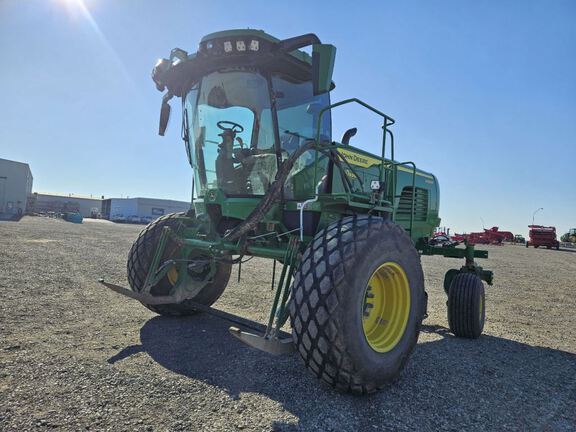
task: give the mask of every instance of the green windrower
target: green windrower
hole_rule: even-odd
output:
[[[420,258],[423,254],[465,259],[464,266],[447,271],[445,279],[450,330],[458,337],[477,338],[482,333],[485,315],[484,282],[492,284],[492,273],[475,264],[475,259],[489,256],[470,244],[439,246],[430,241],[435,228],[440,225],[438,178],[409,161],[395,161],[394,119],[356,97],[332,104],[330,96],[336,49],[311,33],[282,41],[258,30],[230,30],[211,34],[201,39],[198,51],[192,54],[177,48],[154,66],[152,78],[162,97],[159,133],[164,136],[171,112],[170,100],[180,98],[182,110],[182,135],[188,159],[194,173],[192,200],[189,212],[165,215],[148,225],[131,247],[128,260],[129,289],[100,280],[107,287],[143,303],[148,308],[162,315],[186,315],[199,312],[213,313],[236,324],[230,332],[246,344],[274,355],[297,351],[308,369],[322,380],[340,390],[360,394],[372,393],[398,376],[417,341],[420,326],[427,313],[427,297]],[[266,326],[211,308],[228,284],[233,266],[255,257],[274,260],[272,286],[276,290]],[[332,136],[332,111],[350,103],[381,120],[382,138],[375,154],[352,145],[356,132],[353,123],[339,141]],[[282,265],[279,280],[275,283],[275,261]],[[311,46],[311,56],[301,49]]]

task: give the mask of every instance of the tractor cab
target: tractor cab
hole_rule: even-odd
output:
[[[153,72],[153,79],[160,90],[168,89],[163,101],[160,129],[160,134],[164,134],[169,112],[167,102],[173,96],[181,96],[183,103],[183,120],[182,129],[191,165],[195,168],[196,194],[198,198],[222,196],[228,198],[262,197],[267,193],[277,174],[280,165],[306,142],[314,141],[318,135],[323,142],[331,141],[331,122],[329,110],[321,111],[330,105],[329,91],[333,86],[331,79],[335,48],[330,45],[322,45],[315,35],[306,35],[281,41],[261,31],[239,30],[211,34],[202,39],[198,52],[190,55],[179,49],[173,50],[170,58],[159,61]],[[313,171],[318,166],[312,151],[300,155],[285,184],[283,192],[285,199],[302,199],[314,194]],[[313,57],[298,49],[312,44]]]
[[[196,167],[196,182],[198,186],[198,196],[204,197],[209,190],[219,190],[229,197],[263,196],[268,190],[276,175],[279,165],[306,141],[313,140],[317,133],[318,112],[329,105],[329,94],[314,95],[311,80],[299,82],[279,75],[269,75],[257,70],[250,71],[231,69],[222,71],[216,71],[202,77],[200,81],[188,91],[184,99],[184,125],[192,165]],[[305,154],[300,158],[292,176],[292,180],[287,183],[286,192],[293,197],[298,173],[310,167],[314,161],[312,154]],[[326,140],[330,140],[330,117],[327,113],[320,124],[320,134]]]

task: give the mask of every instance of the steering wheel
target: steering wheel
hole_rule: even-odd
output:
[[[222,130],[224,131],[229,130],[235,133],[240,133],[244,131],[244,129],[241,125],[231,121],[221,121],[217,122],[217,127]],[[228,125],[232,127],[226,127],[223,125]]]

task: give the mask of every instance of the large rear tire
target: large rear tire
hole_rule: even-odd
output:
[[[128,279],[132,291],[140,292],[144,287],[144,283],[159,241],[160,235],[164,227],[168,226],[175,231],[186,228],[180,217],[185,213],[173,213],[161,217],[148,225],[140,234],[133,244],[129,253],[127,265]],[[214,303],[221,295],[226,287],[230,277],[231,269],[231,264],[220,262],[213,262],[207,265],[215,266],[215,272],[211,282],[209,283],[191,300],[208,306]],[[147,308],[159,314],[168,316],[189,315],[196,312],[187,299],[179,304],[157,305],[150,305],[144,304]],[[170,272],[150,289],[150,294],[157,296],[164,296],[169,294],[177,279],[177,273]],[[178,257],[178,247],[172,240],[168,239],[161,262],[171,258]]]
[[[290,314],[294,342],[307,367],[319,378],[339,390],[359,394],[372,393],[398,377],[416,344],[426,307],[423,275],[419,256],[407,234],[396,223],[372,216],[345,217],[319,232],[304,253],[292,287]]]

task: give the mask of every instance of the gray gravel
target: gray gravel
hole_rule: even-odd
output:
[[[8,431],[37,430],[216,430],[290,430],[346,431],[407,430],[576,430],[576,253],[514,246],[489,247],[491,257],[484,266],[495,271],[495,286],[487,289],[487,321],[484,335],[477,341],[459,340],[448,333],[442,278],[447,268],[460,266],[460,262],[436,257],[423,257],[430,314],[411,360],[398,382],[372,397],[354,397],[337,393],[312,377],[296,355],[274,358],[243,345],[228,334],[228,323],[204,314],[180,320],[158,317],[139,304],[100,287],[95,281],[100,277],[125,285],[125,262],[128,249],[142,227],[90,221],[77,225],[57,220],[27,217],[16,223],[0,221],[0,429]],[[234,277],[217,307],[264,322],[272,299],[269,262],[255,259],[243,267],[241,284]]]

